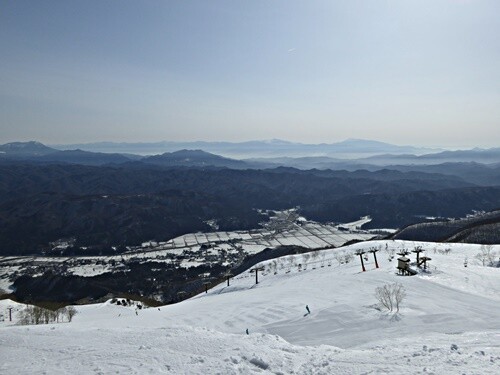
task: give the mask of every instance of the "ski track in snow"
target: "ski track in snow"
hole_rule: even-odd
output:
[[[76,307],[79,311],[72,322],[34,326],[12,326],[6,322],[0,323],[0,373],[5,374],[102,374],[117,373],[140,374],[148,373],[187,374],[500,374],[500,269],[480,266],[471,261],[466,269],[463,264],[464,257],[471,259],[480,250],[478,245],[417,243],[398,241],[357,243],[341,251],[386,244],[397,249],[422,245],[432,259],[430,272],[411,277],[395,275],[395,261],[389,262],[383,250],[377,254],[381,269],[375,269],[372,257],[366,262],[367,272],[360,272],[359,258],[348,264],[311,268],[306,271],[285,273],[259,275],[259,284],[255,285],[255,279],[244,274],[232,279],[229,287],[224,283],[189,300],[173,305],[139,310],[137,316],[133,308],[121,307],[108,303]],[[376,310],[375,287],[398,281],[404,285],[407,295],[398,314]],[[9,305],[21,309],[22,305],[0,300],[1,312]],[[437,251],[448,247],[453,249],[448,256]],[[338,249],[326,251],[327,261]],[[306,313],[306,303],[311,309],[311,314]]]

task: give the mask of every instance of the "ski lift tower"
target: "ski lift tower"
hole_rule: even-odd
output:
[[[213,283],[213,278],[209,277],[205,278],[204,278],[202,283],[203,287],[204,285],[205,293],[208,293],[209,286]]]
[[[362,267],[362,271],[364,272],[366,271],[363,260],[363,256],[365,253],[365,251],[360,249],[358,250],[356,250],[355,254],[359,256],[360,256],[361,263]]]
[[[226,278],[227,282],[227,286],[230,286],[230,278],[234,276],[230,271],[229,271],[225,273],[224,276]]]
[[[258,284],[258,272],[260,271],[264,271],[264,267],[256,267],[252,269],[251,268],[250,273],[255,273],[255,283]]]
[[[373,247],[368,251],[368,252],[373,254],[375,262],[376,268],[379,268],[378,262],[377,261],[376,252],[380,251],[377,249],[379,248]]]
[[[416,255],[417,266],[420,266],[420,253],[424,251],[421,246],[418,246],[413,249],[412,252],[417,254]]]

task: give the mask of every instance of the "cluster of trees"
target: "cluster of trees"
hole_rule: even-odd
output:
[[[483,266],[490,266],[492,267],[496,266],[500,266],[500,258],[494,250],[493,252],[493,246],[491,245],[482,245],[480,248],[480,253],[476,254],[475,258],[480,261]]]
[[[137,309],[141,309],[144,307],[139,303],[134,302],[136,301],[131,301],[129,298],[125,299],[121,299],[113,298],[111,301],[112,304],[115,304],[119,306],[133,306],[135,305]]]
[[[352,253],[344,251],[337,251],[334,256],[339,265],[346,263],[344,264],[346,264],[354,260],[354,256]]]
[[[51,310],[36,306],[28,305],[24,310],[20,312],[19,324],[23,325],[42,324],[47,324],[57,322],[57,323],[66,321],[71,322],[73,317],[77,314],[77,310],[72,306],[61,308],[57,310]]]

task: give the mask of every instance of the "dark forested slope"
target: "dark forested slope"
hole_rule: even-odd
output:
[[[96,246],[103,251],[109,251],[110,246],[135,245],[150,239],[165,240],[185,233],[210,229],[205,221],[215,219],[222,230],[254,228],[264,219],[255,209],[281,209],[299,206],[307,217],[321,221],[346,221],[370,214],[373,218],[373,226],[399,227],[420,220],[416,215],[462,216],[474,209],[490,210],[500,206],[500,187],[476,187],[454,176],[420,173],[403,173],[395,171],[301,171],[290,168],[279,168],[271,170],[240,170],[209,168],[170,168],[134,163],[117,166],[49,165],[13,162],[0,164],[0,254],[34,254],[48,248],[49,242],[62,238],[75,237],[77,246]]]

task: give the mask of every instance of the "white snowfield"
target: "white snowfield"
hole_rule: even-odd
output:
[[[4,322],[0,329],[0,374],[107,374],[111,373],[234,374],[500,374],[500,268],[483,267],[474,258],[481,248],[477,245],[421,243],[398,241],[362,242],[349,247],[324,251],[325,258],[319,257],[305,269],[303,256],[295,256],[296,262],[287,274],[290,257],[280,258],[277,263],[277,275],[269,271],[270,260],[263,263],[267,270],[259,273],[259,284],[255,286],[255,275],[246,273],[230,279],[230,286],[224,283],[189,300],[173,305],[136,311],[132,308],[113,305],[109,303],[76,307],[80,310],[72,322],[35,326],[12,326]],[[413,248],[417,245],[423,246],[430,260],[430,272],[410,277],[395,275],[396,260],[389,262],[384,251],[386,244],[389,249]],[[374,293],[376,287],[395,282],[403,283],[407,295],[398,314],[380,310]],[[334,259],[335,252],[380,246],[382,250],[377,253],[380,268],[376,270],[372,254],[365,264],[367,271],[362,273],[358,256],[351,263],[339,265]],[[1,301],[0,308],[4,311],[9,301]],[[446,248],[452,249],[448,256],[442,251]],[[464,267],[464,257],[468,257],[468,266]],[[312,312],[307,315],[306,304]],[[493,249],[498,253],[500,249],[498,245]],[[302,272],[297,271],[301,262]]]

